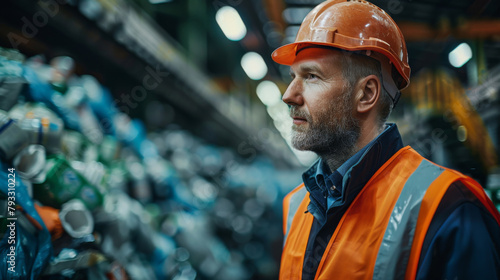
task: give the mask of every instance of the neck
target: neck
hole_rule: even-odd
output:
[[[345,152],[341,154],[332,154],[322,155],[320,156],[326,163],[331,171],[337,170],[340,166],[356,153],[359,150],[352,149],[348,152]]]
[[[331,171],[337,170],[340,166],[374,139],[384,131],[385,125],[381,127],[375,126],[365,126],[361,127],[361,131],[360,136],[354,145],[350,149],[346,149],[341,151],[335,151],[335,153],[327,153],[319,155],[327,164]]]
[[[386,126],[385,127],[385,124],[381,126],[375,125],[366,126],[362,127],[362,130],[359,138],[356,144],[357,150],[360,150],[374,139],[383,132]]]

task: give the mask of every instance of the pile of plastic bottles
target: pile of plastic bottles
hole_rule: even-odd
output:
[[[17,51],[0,49],[0,197],[0,279],[275,279],[277,275],[282,233],[280,203],[283,193],[298,182],[283,182],[284,176],[265,158],[244,159],[230,149],[211,145],[176,127],[148,133],[142,121],[134,119],[116,109],[111,93],[92,76],[73,74],[74,62],[70,57],[56,57],[47,64],[40,56],[26,60]]]

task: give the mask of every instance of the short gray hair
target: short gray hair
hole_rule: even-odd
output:
[[[376,75],[382,83],[382,79],[380,62],[373,58],[364,55],[342,50],[341,62],[343,67],[343,71],[342,73],[349,89],[352,89],[359,79],[363,78],[370,75]],[[379,116],[378,123],[381,128],[383,127],[393,109],[393,102],[390,96],[381,83],[381,93],[379,99],[379,107],[380,111]]]

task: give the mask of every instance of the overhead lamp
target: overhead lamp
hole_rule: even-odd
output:
[[[219,9],[216,14],[216,20],[219,26],[225,35],[228,39],[234,41],[238,41],[242,39],[247,34],[247,30],[237,10],[232,7],[228,6],[224,6]]]
[[[256,91],[257,95],[264,105],[269,106],[267,107],[272,106],[276,104],[281,101],[281,93],[278,87],[274,82],[270,81],[263,81],[258,84]]]
[[[266,64],[263,59],[258,53],[254,52],[249,52],[244,55],[243,56],[241,60],[241,65],[243,69],[248,76],[249,77],[254,80],[259,80],[263,78],[267,73],[268,70]]]
[[[448,57],[451,65],[457,68],[460,68],[472,58],[472,51],[470,46],[466,43],[462,43],[455,48],[455,49],[450,52]]]
[[[462,125],[458,127],[457,132],[457,137],[460,142],[465,142],[467,139],[467,130],[465,126]]]

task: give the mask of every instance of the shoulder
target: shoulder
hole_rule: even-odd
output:
[[[494,227],[499,228],[498,224],[493,216],[483,203],[479,199],[470,189],[466,187],[464,183],[460,181],[456,181],[449,186],[440,203],[433,218],[429,229],[428,234],[439,231],[448,221],[448,226],[454,223],[449,223],[455,220],[465,222],[463,229],[474,230],[478,228],[470,225],[477,225],[477,223],[485,223],[488,225],[494,225]],[[500,235],[497,236],[500,240]]]
[[[442,199],[429,227],[422,248],[419,264],[419,279],[425,279],[424,275],[440,275],[453,278],[458,275],[466,277],[479,277],[477,279],[492,279],[491,276],[499,272],[496,268],[500,266],[500,227],[494,216],[469,188],[461,181],[457,181],[450,185]],[[482,276],[477,275],[478,271]]]

